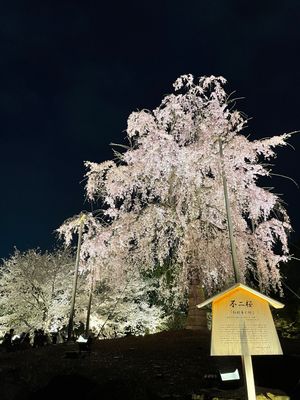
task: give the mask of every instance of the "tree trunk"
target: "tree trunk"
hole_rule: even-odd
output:
[[[206,311],[202,309],[197,308],[196,305],[201,303],[201,302],[205,301],[204,291],[200,284],[194,281],[190,284],[189,297],[189,306],[187,319],[185,329],[195,330],[208,331]]]

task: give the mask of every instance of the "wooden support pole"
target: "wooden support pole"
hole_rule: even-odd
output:
[[[224,168],[224,160],[222,142],[222,140],[219,136],[219,149],[221,161],[221,167],[223,186],[225,203],[227,218],[228,228],[230,243],[231,251],[233,266],[234,270],[235,280],[236,283],[240,282],[240,274],[237,259],[236,248],[234,239],[233,228],[229,198],[228,194],[227,181]]]
[[[72,337],[73,329],[73,324],[75,308],[75,301],[77,288],[78,274],[79,265],[80,257],[80,251],[82,238],[82,234],[85,216],[82,213],[79,223],[80,223],[79,228],[78,234],[77,251],[75,265],[73,284],[73,289],[72,293],[71,306],[69,320],[68,325],[68,329],[67,340],[70,341]]]
[[[236,283],[240,282],[241,278],[237,260],[237,256],[235,243],[233,229],[230,205],[228,193],[227,182],[224,166],[224,157],[223,153],[222,140],[219,136],[219,149],[221,161],[221,167],[223,186],[225,203],[227,218],[228,228],[231,250],[233,266],[235,278]],[[247,391],[247,400],[256,400],[255,387],[253,371],[251,355],[243,354],[242,357],[242,361],[243,365]]]
[[[251,355],[243,355],[242,357],[244,373],[246,382],[247,394],[247,399],[250,400],[256,400],[255,386],[254,379],[252,363]]]
[[[91,309],[92,301],[94,285],[94,272],[93,270],[92,274],[90,290],[88,303],[87,316],[86,321],[85,334],[87,338],[89,334],[89,332],[90,319]]]

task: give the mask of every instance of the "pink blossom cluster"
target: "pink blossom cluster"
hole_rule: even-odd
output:
[[[257,181],[260,176],[269,176],[270,170],[262,162],[276,156],[274,148],[285,145],[290,135],[286,134],[266,139],[252,141],[240,133],[247,121],[241,113],[232,109],[232,104],[223,87],[226,81],[223,77],[203,77],[196,81],[191,74],[179,77],[174,84],[175,92],[165,97],[157,108],[132,113],[129,117],[127,127],[128,149],[122,153],[117,161],[107,161],[102,163],[86,162],[87,174],[86,194],[91,201],[100,200],[107,223],[100,222],[94,223],[93,233],[85,235],[83,246],[85,259],[91,258],[101,274],[110,275],[118,283],[129,270],[151,270],[169,263],[176,271],[178,292],[185,293],[191,279],[199,279],[209,293],[233,280],[233,271],[222,180],[222,170],[227,180],[239,269],[244,282],[250,275],[258,281],[253,283],[265,291],[281,289],[279,265],[289,258],[287,235],[291,228],[288,216],[279,197],[269,189],[259,187]],[[74,229],[70,222],[68,227],[61,230],[68,240],[68,229]],[[224,156],[220,156],[220,140]]]

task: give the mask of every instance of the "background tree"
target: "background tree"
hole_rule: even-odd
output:
[[[169,326],[170,322],[170,316],[161,304],[157,304],[153,298],[153,294],[156,289],[156,281],[143,278],[137,273],[133,276],[128,276],[126,281],[124,281],[122,287],[112,287],[105,284],[105,282],[97,282],[94,294],[94,302],[91,317],[91,327],[96,330],[100,338],[122,336],[130,334],[135,335],[141,335],[158,332]]]
[[[170,313],[167,304],[168,299],[165,291],[165,299],[163,303],[157,299],[158,278],[144,275],[137,270],[133,270],[125,275],[124,269],[111,269],[111,263],[116,262],[117,256],[111,259],[112,255],[108,244],[111,239],[111,225],[95,217],[90,213],[85,213],[83,228],[83,241],[80,253],[79,276],[84,276],[86,291],[89,291],[89,303],[84,313],[89,315],[87,319],[92,330],[101,337],[110,336],[122,336],[127,333],[138,334],[151,333],[161,330],[163,326],[170,323]],[[63,239],[67,246],[71,245],[79,229],[77,215],[66,220],[57,230],[61,239]],[[81,295],[81,307],[86,303]]]
[[[52,252],[43,252],[39,249],[32,249],[22,252],[16,249],[14,253],[7,259],[3,260],[0,272],[0,328],[4,330],[13,327],[18,331],[26,331],[37,328],[42,328],[49,331],[54,328],[60,327],[66,323],[67,313],[70,301],[72,285],[72,277],[74,262],[74,258],[69,250],[61,249],[57,249]]]
[[[165,97],[159,107],[151,111],[145,110],[134,112],[128,117],[127,136],[129,144],[123,154],[116,152],[117,161],[107,161],[99,164],[87,161],[86,188],[87,197],[93,201],[100,200],[106,226],[99,228],[92,241],[86,238],[86,252],[100,257],[112,276],[117,278],[135,269],[149,273],[162,270],[161,283],[166,286],[167,276],[171,276],[176,300],[183,298],[192,279],[202,282],[209,294],[234,280],[224,198],[222,175],[226,176],[232,215],[234,235],[237,245],[237,259],[242,281],[250,281],[265,291],[281,289],[280,263],[289,260],[287,235],[291,228],[289,219],[280,198],[269,189],[258,186],[258,178],[270,176],[271,170],[266,161],[276,156],[274,147],[286,144],[287,134],[266,139],[251,141],[240,133],[247,121],[240,112],[233,109],[233,104],[222,87],[226,81],[223,77],[203,77],[195,82],[192,75],[183,75],[174,84],[176,93]],[[222,158],[220,154],[220,142],[223,150]]]
[[[289,337],[296,337],[300,338],[300,277],[299,273],[300,263],[300,243],[299,241],[290,245],[291,256],[291,260],[282,266],[282,274],[284,278],[283,283],[285,290],[285,306],[283,309],[274,311],[274,318],[277,329],[281,331],[281,335]]]

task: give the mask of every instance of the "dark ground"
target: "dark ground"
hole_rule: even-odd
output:
[[[242,379],[230,385],[220,381],[219,371],[228,368],[232,371],[238,368],[241,375],[242,373],[240,357],[210,357],[210,332],[202,333],[198,331],[180,330],[139,337],[133,337],[96,341],[92,344],[91,352],[79,352],[78,344],[74,343],[51,345],[38,349],[31,349],[9,353],[2,351],[0,355],[0,400],[97,399],[147,400],[154,399],[184,399],[205,400],[214,398],[223,399],[245,399],[245,392]],[[253,356],[253,364],[257,394],[267,393],[287,395],[293,400],[300,400],[300,340],[292,339],[281,339],[284,356]]]

